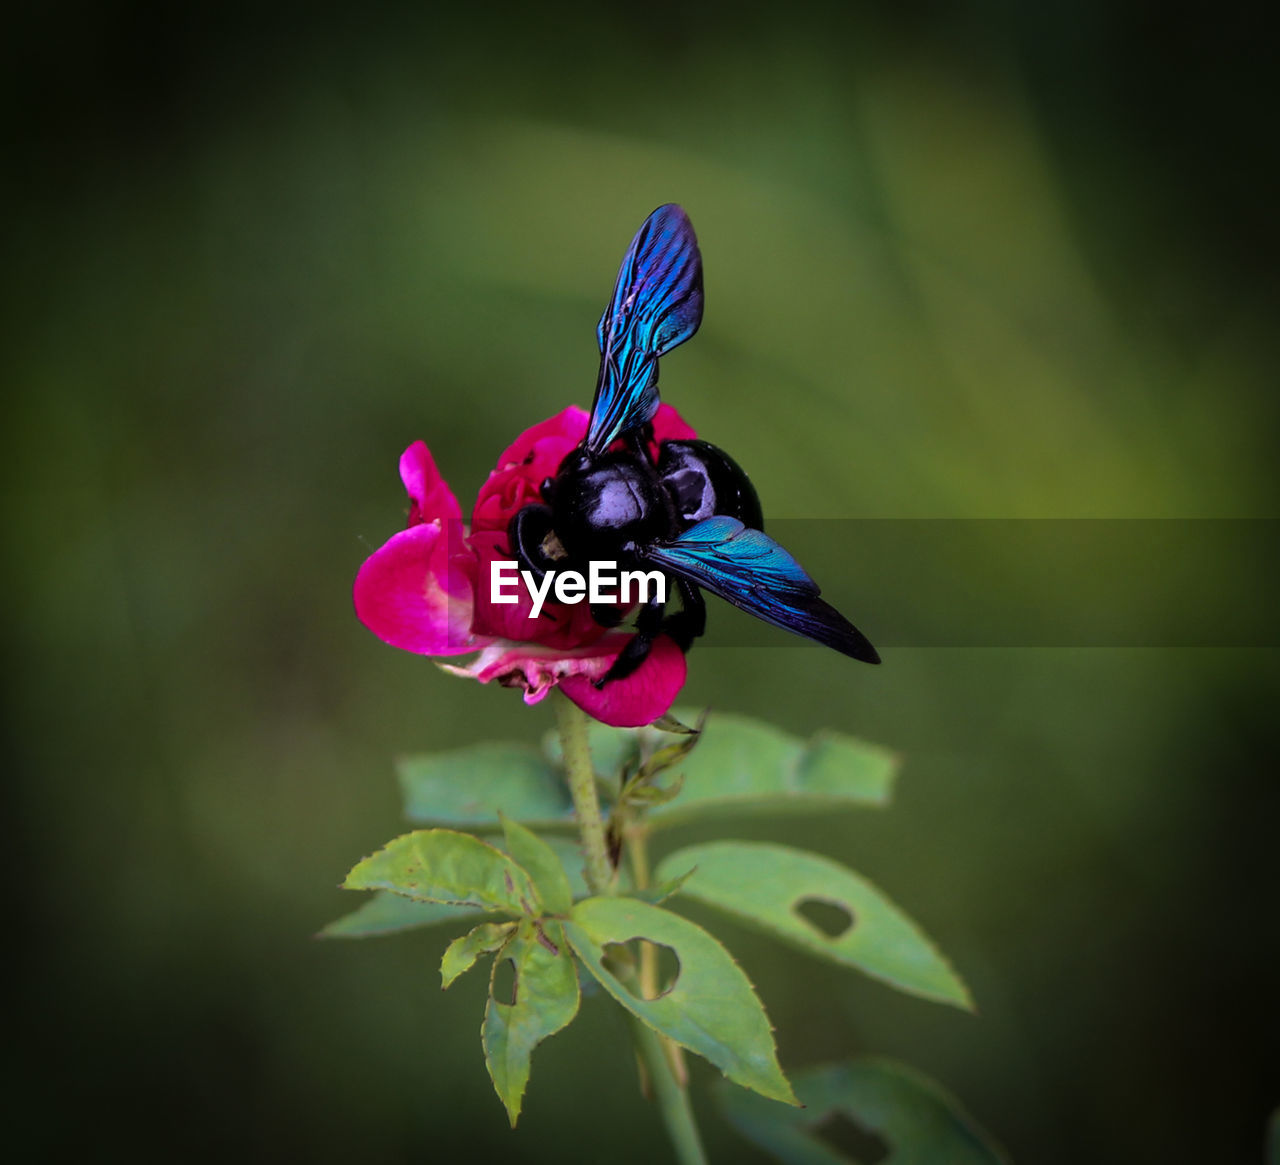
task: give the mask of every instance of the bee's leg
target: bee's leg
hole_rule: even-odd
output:
[[[543,549],[543,542],[552,531],[552,512],[549,506],[533,503],[523,507],[512,516],[508,528],[508,539],[511,551],[523,570],[530,571],[540,584],[546,572],[554,564]]]
[[[614,605],[591,603],[589,609],[594,620],[599,626],[609,629],[615,628],[622,622],[626,615],[625,611]]]
[[[636,621],[636,632],[624,647],[604,676],[593,682],[596,689],[602,689],[609,681],[625,678],[635,672],[650,653],[654,640],[663,628],[664,620],[665,599],[656,595],[642,606]]]
[[[704,634],[706,625],[706,609],[704,597],[695,585],[683,579],[676,579],[681,597],[681,608],[676,612],[667,614],[661,630],[673,638],[684,653],[688,652],[694,640]]]

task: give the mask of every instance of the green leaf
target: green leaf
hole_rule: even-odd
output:
[[[899,755],[889,749],[829,730],[817,732],[811,739],[801,763],[799,782],[805,796],[873,807],[888,806],[901,760]]]
[[[580,841],[575,837],[551,835],[540,839],[557,857],[568,879],[572,899],[584,898],[591,894],[585,880],[585,860],[583,856]]]
[[[697,728],[688,728],[673,721],[665,728],[660,730],[657,722],[639,733],[640,762],[623,783],[617,798],[619,804],[649,809],[674,800],[681,792],[684,781],[683,774],[678,774],[664,786],[656,785],[656,778],[685,759],[699,741],[706,713],[699,718]],[[672,732],[679,732],[674,742],[668,742]]]
[[[794,1103],[794,1096],[778,1064],[770,1024],[748,978],[720,943],[697,925],[677,915],[635,899],[592,897],[575,904],[563,930],[586,968],[619,1003],[653,1029],[712,1062],[732,1080],[774,1099]],[[671,949],[680,963],[674,986],[654,1000],[642,999],[607,966],[606,946],[627,943],[640,938]]]
[[[353,912],[326,926],[316,937],[358,939],[400,932],[419,927],[480,917],[484,912],[476,907],[417,901],[389,891],[378,891]],[[590,892],[586,885],[583,869],[584,865],[578,841],[568,837],[552,836],[541,840],[558,858],[568,879],[572,899],[586,897]]]
[[[677,775],[669,785],[663,786],[634,780],[629,782],[620,800],[629,805],[651,808],[673,801],[681,792],[684,780],[683,775]]]
[[[541,922],[525,921],[496,959],[482,1029],[482,1039],[488,1071],[499,1096],[507,1110],[512,1128],[516,1125],[529,1075],[532,1052],[538,1043],[566,1027],[577,1014],[580,998],[576,966],[558,924],[549,920]],[[513,964],[513,1000],[499,1000],[494,993],[496,970],[505,959]]]
[[[745,717],[717,714],[710,718],[698,739],[697,746],[674,767],[685,779],[680,798],[653,808],[648,819],[654,827],[664,827],[715,814],[822,810],[881,807],[888,803],[899,761],[890,751],[837,733],[819,733],[808,743],[769,725]]]
[[[887,1143],[891,1165],[1004,1165],[1008,1159],[949,1093],[923,1075],[891,1061],[868,1058],[802,1071],[794,1075],[795,1092],[804,1108],[791,1108],[761,1099],[748,1092],[722,1085],[716,1089],[722,1112],[739,1133],[786,1165],[856,1165],[855,1159],[840,1153],[821,1139],[821,1126],[839,1114],[849,1119],[865,1134],[873,1134]]]
[[[517,924],[513,922],[501,923],[483,923],[449,944],[442,958],[441,965],[442,989],[447,990],[457,978],[471,968],[483,954],[494,952],[506,944]]]
[[[708,713],[704,712],[698,719],[696,727],[690,728],[680,724],[676,730],[679,734],[674,742],[658,744],[649,754],[640,767],[638,775],[643,781],[649,779],[684,759],[699,743]],[[664,730],[669,733],[673,730],[668,728]],[[655,735],[652,731],[647,735]]]
[[[467,834],[440,829],[419,831],[403,835],[354,867],[344,883],[344,888],[389,890],[414,899],[477,907],[483,910],[532,915],[540,913],[540,901],[528,874],[512,859],[493,846]]]
[[[567,913],[572,905],[573,895],[565,869],[555,851],[533,832],[504,815],[502,819],[507,851],[530,875],[547,910],[556,914]]]
[[[680,892],[685,883],[695,872],[691,869],[683,874],[674,878],[660,881],[643,889],[630,888],[623,891],[626,896],[635,899],[656,905],[660,904],[669,898]]]
[[[418,901],[387,891],[380,891],[369,898],[356,910],[329,924],[318,933],[319,938],[362,938],[394,933],[418,927],[479,916],[483,912],[473,907]]]
[[[572,824],[572,804],[563,778],[536,748],[518,744],[488,743],[444,753],[413,756],[401,759],[397,765],[406,817],[414,823],[497,828],[500,812],[535,826],[567,826]]]
[[[648,820],[660,827],[715,814],[881,807],[888,803],[899,760],[888,750],[835,733],[820,733],[807,743],[776,728],[745,717],[716,714],[698,735],[675,739],[657,725],[641,729],[618,729],[594,722],[587,729],[594,770],[615,797],[623,768],[639,766],[642,747],[651,764],[672,762],[673,773],[684,775],[684,791],[670,803],[661,804],[662,793],[654,793]],[[497,828],[500,812],[533,828],[567,828],[573,825],[572,806],[561,770],[562,762],[557,734],[549,733],[541,751],[519,744],[482,744],[450,752],[407,757],[397,764],[408,819],[421,824]],[[678,711],[680,719],[700,722],[697,713]],[[664,783],[669,790],[681,778]]]
[[[696,736],[701,729],[701,722],[709,710],[704,710],[701,716],[685,713],[681,713],[696,722],[696,727],[685,724],[677,717],[669,713],[662,715],[651,723],[648,727],[653,730],[675,734]]]
[[[660,881],[695,867],[679,893],[727,913],[745,924],[764,931],[800,949],[846,966],[856,967],[904,991],[972,1010],[972,1000],[965,986],[919,928],[870,882],[829,858],[775,844],[725,841],[693,846],[677,851],[659,864],[655,876]],[[847,928],[833,937],[797,910],[802,904],[815,902],[837,907]]]

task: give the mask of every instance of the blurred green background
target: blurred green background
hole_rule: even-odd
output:
[[[595,324],[630,233],[658,202],[681,201],[697,225],[707,269],[707,318],[697,340],[663,363],[666,398],[750,469],[770,514],[786,517],[1274,517],[1274,207],[1259,155],[1273,152],[1266,41],[1245,12],[1181,23],[1169,10],[1099,3],[758,9],[249,6],[47,5],[13,18],[8,53],[3,467],[8,631],[10,959],[19,975],[6,1023],[13,1135],[31,1161],[81,1152],[169,1160],[664,1160],[657,1118],[637,1097],[623,1027],[600,1000],[538,1054],[520,1131],[508,1132],[478,1049],[481,977],[438,991],[439,931],[350,946],[312,942],[313,931],[354,904],[335,887],[352,862],[400,830],[391,754],[543,733],[550,716],[378,643],[353,618],[348,589],[360,561],[404,521],[396,457],[424,437],[465,505],[514,433],[592,391]],[[1276,978],[1275,650],[896,649],[877,671],[779,638],[775,648],[698,647],[684,700],[771,718],[799,734],[829,725],[901,749],[907,762],[892,812],[743,826],[845,859],[880,884],[936,937],[975,990],[978,1018],[912,1000],[719,925],[760,989],[791,1067],[868,1051],[900,1057],[942,1080],[1021,1162],[1259,1161],[1266,1115],[1280,1099]],[[896,613],[859,604],[857,545],[814,570],[869,634]],[[698,1098],[714,1160],[757,1160],[710,1110],[700,1069]],[[1034,601],[1049,608],[1074,597],[1048,580]],[[881,601],[910,609],[913,578]]]

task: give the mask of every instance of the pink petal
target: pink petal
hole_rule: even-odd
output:
[[[521,687],[526,704],[539,703],[558,682],[567,696],[590,714],[605,723],[625,728],[648,724],[668,710],[686,679],[685,656],[668,636],[659,636],[646,660],[629,678],[609,682],[602,691],[595,688],[591,682],[603,676],[631,637],[631,633],[614,631],[590,646],[569,651],[559,651],[538,645],[496,640],[467,666],[443,665],[447,671],[485,683],[495,680],[504,686]]]
[[[536,619],[531,617],[532,601],[523,580],[513,589],[518,601],[508,604],[496,604],[491,601],[492,565],[497,560],[512,560],[505,531],[481,531],[470,536],[469,541],[478,565],[474,586],[473,630],[480,635],[523,642],[534,642],[563,651],[594,643],[604,635],[604,629],[593,619],[588,603],[564,604],[547,601]]]
[[[656,640],[649,655],[633,674],[623,679],[610,681],[603,689],[595,688],[590,678],[582,674],[570,675],[561,681],[562,690],[572,701],[594,718],[606,724],[619,727],[636,727],[648,724],[668,711],[685,682],[687,671],[686,657],[673,640],[664,635]]]
[[[457,520],[461,518],[460,506],[436,467],[427,445],[420,440],[410,445],[401,456],[399,469],[402,481],[411,501],[409,526],[436,519]]]
[[[582,647],[567,649],[505,639],[492,641],[474,660],[465,666],[441,665],[449,672],[485,683],[495,680],[504,686],[522,688],[526,704],[533,704],[542,700],[556,683],[571,675],[582,674],[595,679],[604,673],[630,637],[630,633],[612,632],[595,643]]]
[[[471,634],[473,602],[468,559],[470,552],[463,543],[460,521],[442,522],[439,518],[417,524],[395,535],[364,562],[356,578],[352,594],[357,615],[369,630],[386,642],[401,649],[428,655],[453,655],[475,650],[489,641]]]
[[[571,405],[555,415],[532,426],[519,435],[497,460],[496,466],[498,470],[522,463],[540,442],[549,438],[568,440],[570,447],[580,442],[586,434],[590,415],[580,407]]]
[[[564,437],[552,436],[540,439],[528,454],[526,460],[494,470],[480,489],[472,516],[472,531],[500,531],[505,534],[511,516],[528,503],[543,503],[540,487],[545,478],[554,477],[564,459],[576,446],[577,442]]]
[[[685,421],[674,407],[666,403],[662,403],[653,419],[654,440],[658,443],[668,440],[691,440],[697,437],[696,431]]]
[[[526,504],[541,502],[540,485],[546,478],[554,476],[564,458],[579,442],[586,433],[588,415],[581,409],[571,405],[559,414],[526,430],[498,459],[496,467],[480,490],[472,515],[472,532],[497,531],[505,532],[511,516]]]

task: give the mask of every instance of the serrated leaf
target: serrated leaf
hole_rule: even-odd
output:
[[[472,906],[483,910],[532,915],[540,913],[540,900],[527,873],[510,857],[489,844],[467,834],[439,829],[418,831],[396,838],[381,850],[356,865],[343,883],[346,889],[388,890],[418,900]]]
[[[495,973],[502,960],[510,959],[513,965],[514,1000],[510,1002],[495,999],[492,980],[482,1028],[482,1042],[490,1078],[507,1111],[512,1127],[516,1126],[529,1076],[532,1052],[538,1043],[566,1027],[577,1014],[580,998],[576,966],[559,925],[549,920],[541,922],[525,921],[494,962]]]
[[[441,965],[442,988],[447,990],[457,978],[471,968],[482,955],[500,949],[508,940],[517,924],[513,922],[503,923],[483,923],[449,944],[442,958]]]
[[[679,893],[729,914],[742,923],[769,933],[797,948],[844,965],[857,968],[904,991],[971,1010],[972,1001],[966,987],[920,929],[869,881],[829,858],[775,844],[725,841],[698,845],[677,851],[659,864],[655,876],[659,881],[695,867]],[[808,902],[827,903],[847,913],[849,925],[842,933],[831,937],[797,910]]]
[[[422,926],[477,917],[483,912],[474,907],[417,901],[389,891],[379,891],[369,898],[356,910],[329,924],[318,933],[319,938],[363,938],[395,933]]]
[[[545,841],[524,826],[503,815],[502,822],[507,851],[529,874],[538,890],[546,910],[556,914],[566,913],[572,905],[573,893],[561,860]]]
[[[563,930],[585,967],[618,1002],[648,1026],[715,1064],[729,1079],[775,1099],[794,1104],[794,1098],[777,1062],[771,1024],[747,976],[716,939],[689,920],[636,899],[593,897],[576,903]],[[637,938],[671,948],[680,964],[674,986],[654,1000],[639,999],[606,965],[606,945],[628,943]]]
[[[685,779],[681,797],[668,804],[655,806],[647,817],[653,827],[660,828],[719,813],[749,813],[879,807],[887,805],[899,759],[888,750],[836,733],[820,733],[809,743],[762,722],[744,717],[718,714],[708,720],[694,749],[675,766]]]
[[[859,1165],[854,1159],[840,1153],[820,1139],[822,1124],[838,1113],[847,1117],[865,1133],[875,1135],[887,1144],[892,1165],[1006,1165],[1007,1158],[946,1090],[921,1074],[891,1061],[868,1058],[801,1071],[792,1076],[796,1094],[804,1108],[795,1109],[765,1100],[746,1091],[721,1084],[715,1091],[726,1120],[744,1137],[786,1165]]]
[[[359,939],[401,932],[420,927],[481,917],[484,912],[476,907],[417,901],[389,891],[378,891],[356,910],[331,923],[318,933],[317,938]],[[591,893],[585,881],[583,860],[579,843],[574,839],[554,835],[541,840],[558,858],[567,877],[573,899],[585,897]]]
[[[520,744],[488,743],[443,753],[405,757],[396,764],[408,820],[423,824],[498,828],[500,812],[535,826],[572,826],[572,804],[563,777],[536,748]]]

